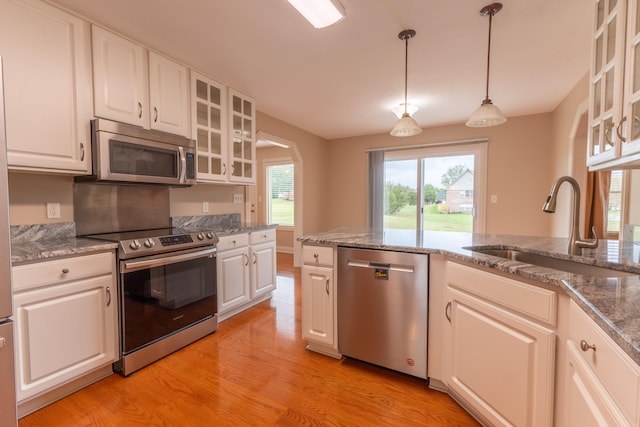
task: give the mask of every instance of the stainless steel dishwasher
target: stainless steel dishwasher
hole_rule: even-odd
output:
[[[339,247],[338,252],[338,277],[337,288],[338,328],[338,349],[343,355],[398,371],[421,378],[427,379],[427,329],[428,307],[428,255],[364,249],[345,248]]]

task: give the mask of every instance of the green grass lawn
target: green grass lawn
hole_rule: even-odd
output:
[[[458,231],[471,232],[473,219],[471,214],[466,213],[450,214],[440,214],[437,210],[437,205],[428,205],[424,207],[424,230],[435,231]],[[416,206],[404,206],[400,211],[393,215],[384,215],[384,228],[410,229],[415,229],[416,213]]]
[[[272,214],[272,222],[276,224],[285,225],[294,225],[294,202],[292,201],[276,198],[272,198],[271,202]]]

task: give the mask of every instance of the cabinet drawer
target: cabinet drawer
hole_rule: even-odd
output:
[[[14,291],[19,291],[46,285],[91,277],[113,273],[115,264],[115,256],[113,252],[103,252],[97,254],[87,255],[41,262],[31,264],[15,266],[12,270],[13,286]]]
[[[305,245],[303,248],[303,264],[316,265],[333,266],[334,262],[333,251],[333,247],[315,246],[309,246]]]
[[[269,241],[274,241],[276,238],[276,229],[266,229],[268,230],[263,230],[255,232],[251,232],[249,236],[250,242],[252,245]]]
[[[220,251],[228,250],[240,247],[247,246],[249,242],[249,236],[246,232],[241,234],[236,234],[220,237],[217,246],[217,250]]]
[[[637,421],[636,413],[639,402],[640,370],[619,347],[575,302],[571,300],[569,314],[569,345],[574,346],[580,356],[593,371],[606,390],[613,398],[624,414],[634,425]],[[595,352],[593,349],[581,350],[581,344],[583,340],[589,345],[595,345]]]
[[[474,268],[447,261],[446,279],[449,286],[459,289],[487,300],[501,305],[511,310],[554,326],[557,318],[557,296],[554,291],[532,285]]]

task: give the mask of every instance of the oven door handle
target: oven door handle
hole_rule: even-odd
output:
[[[199,258],[213,256],[216,252],[216,248],[208,248],[208,249],[182,254],[172,255],[164,257],[154,257],[151,259],[147,259],[127,261],[123,261],[122,264],[121,272],[124,273],[166,265],[178,262],[188,261]]]

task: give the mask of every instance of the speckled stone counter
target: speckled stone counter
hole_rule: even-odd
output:
[[[598,248],[585,250],[580,257],[567,255],[567,239],[523,236],[462,233],[452,232],[428,232],[418,233],[406,230],[385,230],[381,232],[359,229],[339,229],[332,231],[305,236],[300,239],[303,243],[333,246],[339,246],[445,255],[450,258],[483,266],[560,288],[581,306],[590,316],[636,363],[640,364],[640,245],[631,242],[601,241]],[[618,270],[635,273],[627,277],[612,277],[598,278],[569,273],[488,255],[473,251],[468,247],[521,250]]]
[[[192,216],[172,217],[172,226],[186,230],[193,231],[213,231],[220,236],[248,232],[273,228],[277,226],[270,224],[265,224],[245,223],[240,221],[240,214],[221,214],[216,215]]]
[[[117,248],[117,244],[113,243],[75,237],[75,223],[61,223],[57,224],[45,224],[10,227],[11,239],[11,256],[12,266],[55,258],[86,254],[94,252],[107,251]]]

